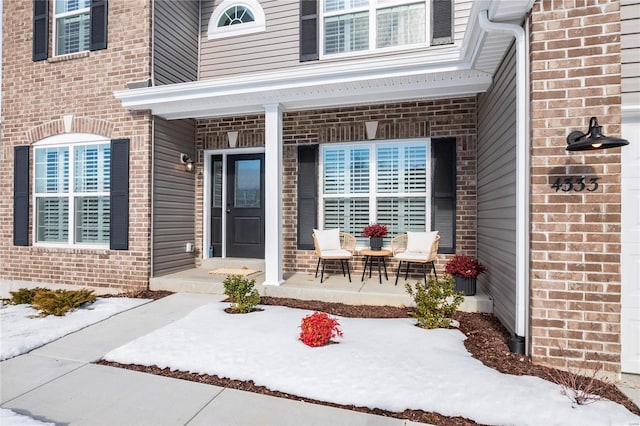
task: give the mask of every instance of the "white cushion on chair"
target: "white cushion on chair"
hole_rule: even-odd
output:
[[[438,234],[438,231],[424,232],[412,232],[410,231],[406,233],[408,234],[406,252],[421,253],[430,253],[431,247],[436,238]]]
[[[353,255],[348,250],[340,249],[336,250],[334,249],[331,249],[327,250],[321,250],[321,257],[329,259],[329,258],[333,258],[337,259],[342,258],[349,258]]]
[[[341,250],[340,233],[340,229],[319,230],[315,229],[313,231],[316,237],[318,243],[319,249],[323,252],[327,250]]]
[[[406,252],[399,253],[395,256],[397,259],[405,261],[410,261],[425,262],[427,261],[429,256],[428,253],[424,252],[412,252],[404,251]]]

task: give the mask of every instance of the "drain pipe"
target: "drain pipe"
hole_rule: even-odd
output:
[[[511,337],[509,344],[510,350],[517,353],[528,353],[528,346],[525,341],[528,326],[529,254],[529,219],[529,153],[530,149],[528,136],[526,132],[528,98],[527,84],[526,41],[524,29],[520,25],[493,22],[489,20],[486,9],[478,15],[480,27],[488,33],[506,33],[514,36],[516,45],[516,294],[515,335]]]

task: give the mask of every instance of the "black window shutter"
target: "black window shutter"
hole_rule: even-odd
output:
[[[128,250],[129,210],[129,139],[116,139],[111,141],[110,200],[110,249],[115,250]]]
[[[14,204],[13,221],[14,245],[19,246],[29,246],[29,146],[16,146],[14,150]]]
[[[313,229],[317,227],[317,199],[318,169],[317,165],[318,149],[318,145],[302,145],[298,147],[298,178],[297,182],[298,188],[297,213],[298,226],[297,227],[297,245],[298,249],[313,249],[314,247],[312,236]]]
[[[108,3],[106,0],[91,0],[90,9],[90,50],[93,51],[107,48],[107,26],[108,21],[107,17],[108,15],[107,11]]]
[[[438,138],[431,141],[432,157],[432,217],[431,230],[438,231],[441,238],[439,246],[439,253],[455,253],[456,227],[456,138]]]
[[[300,0],[300,62],[319,60],[318,25],[318,0]]]
[[[32,57],[33,61],[40,61],[48,58],[48,47],[49,19],[48,15],[49,9],[49,0],[33,0],[33,46]]]
[[[432,0],[431,16],[432,32],[431,45],[440,45],[453,43],[453,9],[452,0]]]

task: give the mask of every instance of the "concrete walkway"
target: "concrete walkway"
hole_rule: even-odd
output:
[[[106,353],[132,340],[181,318],[193,310],[207,303],[222,300],[223,296],[196,294],[175,294],[168,297],[143,305],[71,334],[31,352],[0,363],[0,406],[41,421],[65,425],[271,425],[418,425],[413,422],[257,394],[94,364]]]

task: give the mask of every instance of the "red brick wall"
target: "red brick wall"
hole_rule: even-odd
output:
[[[317,260],[313,250],[297,250],[297,145],[366,140],[364,125],[366,121],[377,120],[379,124],[377,140],[428,137],[456,137],[458,161],[457,175],[457,214],[456,251],[476,255],[476,102],[474,97],[466,98],[381,105],[373,105],[299,112],[285,112],[283,119],[283,267],[286,272],[314,272]],[[264,116],[248,116],[226,119],[204,120],[199,121],[197,141],[201,161],[202,149],[221,149],[227,146],[226,131],[239,131],[238,147],[263,146]],[[196,219],[196,235],[202,235],[202,211],[200,206]],[[202,197],[203,182],[201,178],[198,183],[197,196]],[[444,267],[445,256],[440,256],[439,271]],[[201,197],[196,205],[203,206]],[[202,239],[198,243],[202,248]]]
[[[620,136],[620,72],[620,25],[618,1],[542,1],[535,4],[531,18],[531,167],[531,333],[532,355],[534,362],[565,368],[602,368],[605,374],[611,375],[620,372],[620,171],[620,149],[590,152],[565,152],[567,134],[574,130],[587,131],[590,117],[596,116],[603,127],[603,133],[610,136]],[[550,186],[557,180],[582,176],[599,178],[599,188],[594,191],[557,191]]]
[[[130,113],[113,97],[113,91],[126,89],[127,83],[150,78],[150,3],[145,0],[109,3],[108,49],[81,53],[36,62],[32,62],[32,1],[4,0],[2,105],[3,130],[0,157],[0,281],[79,285],[97,287],[105,290],[147,288],[150,268],[150,120],[147,114]],[[130,208],[129,250],[28,247],[13,246],[13,146],[31,144],[45,137],[65,133],[62,117],[66,115],[73,115],[72,132],[89,132],[112,138],[130,138]],[[33,176],[33,149],[31,155],[31,180]],[[33,205],[30,205],[31,223],[33,227]],[[54,28],[51,20],[48,28]]]

